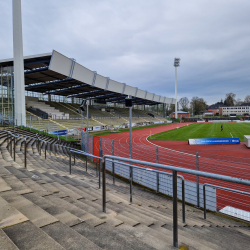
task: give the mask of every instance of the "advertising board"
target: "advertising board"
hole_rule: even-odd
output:
[[[188,141],[189,145],[205,145],[222,144],[240,144],[240,139],[238,138],[201,138],[199,139],[189,139]]]

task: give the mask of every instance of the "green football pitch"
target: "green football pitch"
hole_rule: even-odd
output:
[[[183,141],[187,141],[188,139],[205,138],[239,138],[242,143],[244,140],[244,135],[250,135],[250,123],[223,123],[223,131],[221,131],[221,127],[222,123],[196,123],[176,129],[171,130],[150,136],[148,139],[151,140],[162,140]]]

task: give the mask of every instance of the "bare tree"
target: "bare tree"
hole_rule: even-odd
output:
[[[233,93],[230,93],[226,94],[226,97],[224,101],[224,104],[228,106],[234,106],[236,102],[235,98],[236,96],[237,95]]]
[[[240,98],[237,98],[236,103],[235,102],[236,106],[240,106],[243,102]]]
[[[188,111],[189,101],[187,97],[184,97],[179,100],[179,105],[181,106],[182,110],[187,112]]]
[[[207,107],[207,105],[203,98],[193,97],[191,100],[190,106],[192,107],[193,111],[194,114],[197,115],[201,112],[205,110]]]
[[[250,103],[250,95],[247,95],[244,100],[245,103]]]

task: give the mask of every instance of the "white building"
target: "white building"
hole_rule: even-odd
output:
[[[219,110],[219,114],[222,115],[228,115],[232,114],[241,115],[248,114],[249,116],[250,112],[250,106],[234,106],[230,107],[220,107]]]

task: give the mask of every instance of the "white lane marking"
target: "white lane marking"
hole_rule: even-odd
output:
[[[231,132],[230,133],[232,138],[234,137],[232,135]]]

